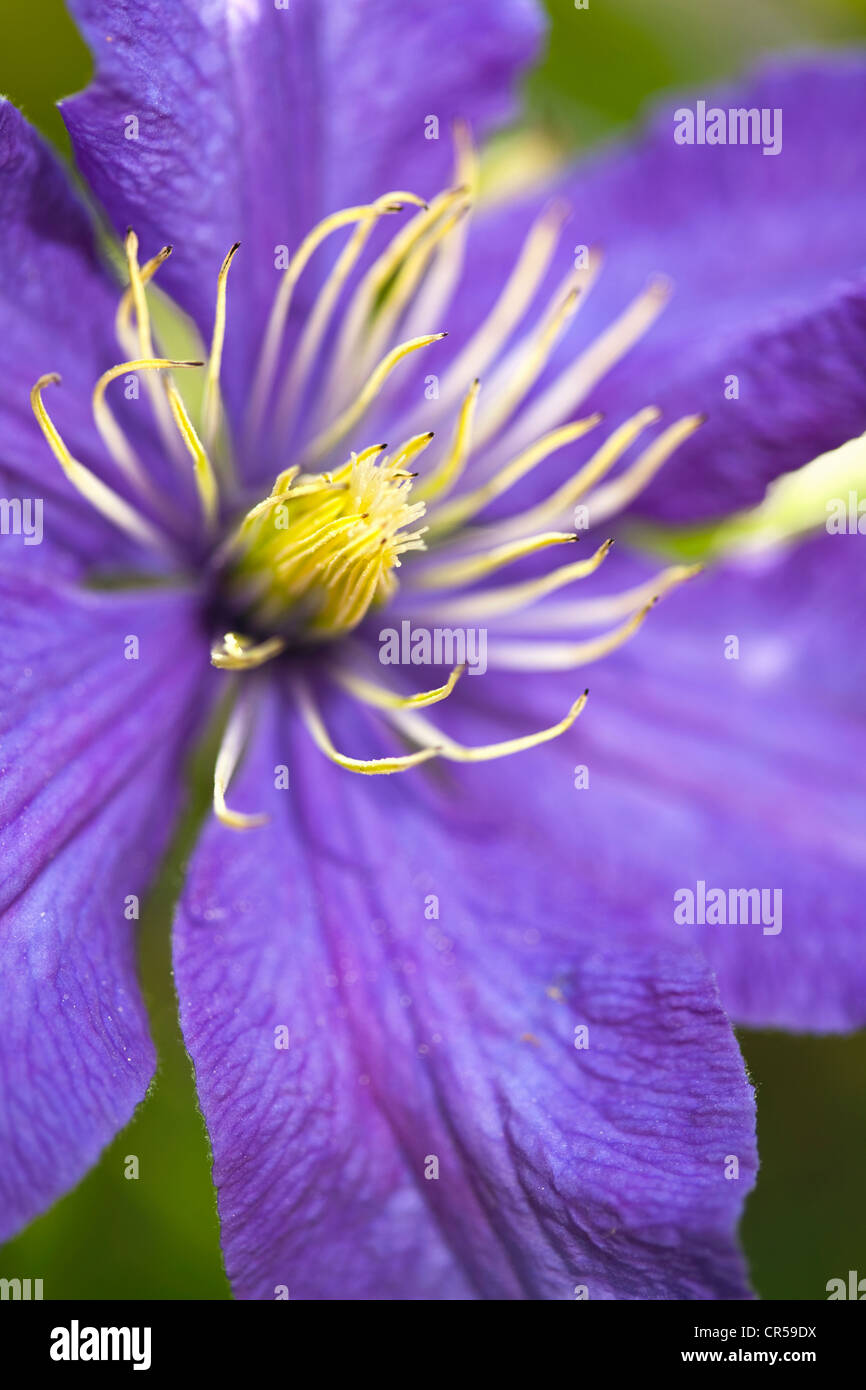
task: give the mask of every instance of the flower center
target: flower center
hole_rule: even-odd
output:
[[[552,727],[487,745],[466,747],[436,728],[418,711],[450,697],[463,668],[455,667],[441,684],[411,694],[382,682],[356,642],[346,640],[373,609],[395,599],[400,572],[401,617],[448,630],[483,622],[487,666],[517,672],[568,670],[599,660],[634,635],[659,596],[696,572],[696,566],[672,565],[647,582],[620,593],[555,605],[541,601],[598,571],[613,544],[606,538],[586,557],[510,583],[499,574],[534,553],[578,541],[578,530],[604,523],[635,497],[701,420],[691,415],[667,425],[608,481],[607,476],[660,417],[650,406],[620,424],[573,474],[526,509],[485,521],[485,511],[552,456],[599,426],[600,415],[571,418],[599,380],[649,328],[667,299],[667,284],[655,278],[599,337],[553,370],[554,355],[596,273],[599,255],[568,266],[539,315],[532,310],[553,266],[566,210],[554,203],[538,216],[492,308],[441,375],[427,376],[415,407],[393,381],[406,360],[446,336],[423,331],[446,314],[462,274],[468,213],[476,185],[475,159],[465,132],[460,132],[454,185],[429,203],[403,191],[333,214],[314,227],[282,269],[239,437],[233,442],[219,392],[229,273],[238,245],[231,247],[218,274],[213,334],[206,363],[159,356],[154,346],[146,287],[172,251],[167,246],[141,266],[134,232],[124,242],[130,281],[117,314],[117,334],[128,359],[103,374],[93,392],[93,420],[124,482],[120,492],[70,454],[44,404],[43,391],[57,376],[42,376],[30,392],[34,412],[64,473],[97,509],[140,542],[177,555],[171,506],[157,490],[107,403],[107,388],[121,376],[143,372],[165,451],[195,481],[209,561],[240,630],[221,633],[210,654],[219,669],[247,673],[294,647],[320,646],[313,683],[342,691],[376,710],[407,751],[362,759],[339,752],[331,741],[311,684],[292,667],[297,709],[319,749],[340,766],[365,774],[398,772],[434,757],[473,763],[518,752],[563,734],[581,713],[586,690]],[[226,809],[225,790],[244,745],[250,708],[242,690],[216,763],[214,805],[223,821],[242,828],[258,821]],[[288,349],[287,334],[296,286],[323,243],[345,228],[350,233]],[[240,465],[265,454],[295,461],[278,475],[269,495],[251,505],[242,492]],[[372,408],[399,424],[390,437],[404,443],[350,449]],[[381,220],[410,207],[416,210],[362,274],[362,253]],[[174,371],[206,367],[201,413],[191,412],[174,381]],[[578,629],[602,624],[603,631],[581,636]]]
[[[385,602],[396,590],[395,572],[405,551],[424,549],[423,528],[415,526],[427,510],[424,501],[410,502],[413,475],[406,470],[413,451],[413,440],[391,455],[385,455],[386,445],[370,447],[330,474],[303,474],[297,466],[280,475],[270,496],[247,512],[231,544],[225,585],[253,629],[318,640],[332,640],[356,628],[373,604]]]

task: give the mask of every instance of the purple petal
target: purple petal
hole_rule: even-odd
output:
[[[294,246],[320,216],[400,187],[432,195],[448,180],[451,161],[450,124],[456,115],[468,117],[479,133],[511,114],[513,79],[533,55],[540,31],[539,12],[532,0],[477,0],[470,11],[458,0],[429,5],[420,0],[335,0],[327,5],[295,0],[285,9],[263,0],[237,5],[149,0],[132,10],[117,0],[73,0],[71,8],[96,56],[97,75],[91,88],[62,105],[80,167],[119,231],[133,222],[150,254],[166,240],[176,247],[162,281],[209,335],[212,322],[216,277],[222,257],[236,239],[244,246],[231,275],[232,316],[226,349],[226,392],[231,401],[242,402],[265,319],[276,289],[275,246]],[[441,121],[440,139],[425,140],[425,118],[433,114]],[[138,120],[137,140],[125,138],[131,115]]]
[[[212,1142],[227,1269],[240,1297],[322,1299],[574,1298],[581,1284],[593,1299],[748,1297],[733,1231],[755,1164],[751,1096],[738,1052],[708,976],[694,953],[623,935],[591,910],[600,888],[577,860],[575,825],[534,827],[524,815],[529,764],[519,771],[515,799],[492,801],[484,768],[455,779],[354,777],[327,764],[274,695],[231,795],[238,808],[271,812],[267,826],[241,835],[212,823],[193,859],[176,929],[175,968],[184,1033]],[[334,736],[376,753],[374,728],[358,711],[329,709]],[[291,790],[275,790],[275,767],[290,767]],[[740,1180],[724,1180],[726,1154],[739,1157]],[[574,1046],[579,1026],[589,1027],[589,1049]]]
[[[70,567],[97,554],[106,562],[129,553],[129,545],[67,484],[34,419],[29,400],[30,389],[39,377],[54,370],[63,376],[64,385],[51,406],[72,453],[86,459],[96,436],[90,413],[91,392],[100,373],[119,356],[111,342],[117,294],[97,257],[89,220],[56,158],[13,106],[0,99],[0,220],[4,229],[0,253],[0,371],[4,386],[0,409],[0,484],[5,498],[43,500],[43,545],[25,547],[19,536],[0,536],[0,554],[14,550],[32,566],[45,561]]]
[[[578,875],[606,862],[609,875],[628,877],[634,889],[634,912],[649,933],[669,934],[676,892],[704,882],[710,890],[767,889],[766,904],[743,924],[677,926],[682,939],[704,950],[718,976],[722,1003],[736,1023],[817,1031],[846,1030],[866,1023],[866,966],[862,938],[862,897],[866,855],[866,739],[862,693],[866,670],[862,637],[864,586],[861,536],[840,535],[812,540],[781,556],[706,572],[666,598],[627,647],[586,671],[592,694],[574,739],[550,745],[560,769],[527,784],[530,813],[541,825],[574,818],[579,838]],[[520,710],[521,724],[543,726],[562,714],[583,671],[570,678],[503,677],[484,687],[489,697]],[[647,563],[624,566],[620,555],[620,583],[636,582],[653,571]],[[570,771],[577,762],[589,768],[589,788],[574,792]],[[774,892],[779,892],[781,930],[774,931]]]
[[[186,597],[80,595],[0,572],[0,884],[0,969],[5,983],[0,1011],[0,1239],[10,1235],[79,1180],[143,1098],[155,1061],[137,981],[130,896],[144,893],[163,849],[177,808],[182,747],[196,715],[205,656]],[[125,661],[123,648],[132,634],[140,640],[139,660]]]
[[[45,401],[70,452],[127,498],[130,490],[100,441],[92,417],[91,396],[99,375],[125,357],[114,337],[115,316],[121,291],[97,256],[90,219],[54,155],[16,109],[0,99],[0,218],[4,231],[0,251],[0,369],[4,387],[0,404],[0,489],[5,499],[32,507],[37,498],[42,504],[41,541],[27,545],[20,534],[0,534],[0,559],[15,554],[31,571],[38,566],[70,574],[95,561],[105,567],[142,566],[142,551],[93,509],[65,478],[33,415],[29,391],[40,377],[56,371],[62,379]],[[192,486],[180,484],[155,436],[145,394],[134,404],[123,399],[120,382],[108,399],[157,490],[170,493],[175,510],[192,502]]]
[[[613,321],[654,272],[673,277],[674,297],[645,338],[596,389],[588,404],[606,411],[613,423],[646,404],[659,404],[668,418],[703,411],[709,418],[697,436],[677,452],[636,505],[641,511],[673,519],[727,513],[760,500],[768,481],[866,429],[866,253],[859,229],[866,216],[866,150],[856,135],[866,120],[866,63],[861,55],[838,54],[774,63],[736,88],[666,97],[645,133],[632,145],[603,156],[572,172],[558,187],[574,210],[545,289],[549,292],[570,267],[575,245],[602,248],[601,274],[561,346],[550,372],[561,368]],[[454,352],[492,301],[515,257],[531,217],[551,194],[550,190],[479,219],[473,233],[464,288],[446,322]],[[674,143],[674,112],[699,98],[710,107],[782,110],[781,153],[766,157],[758,146],[685,146]],[[553,459],[543,475],[547,485],[587,452],[582,445]],[[739,399],[726,399],[727,378],[737,376]]]

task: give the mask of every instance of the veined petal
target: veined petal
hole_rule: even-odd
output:
[[[641,137],[577,167],[556,185],[572,212],[537,303],[567,269],[578,246],[603,248],[604,263],[586,303],[553,355],[545,379],[550,380],[607,326],[655,272],[671,277],[674,295],[649,332],[591,392],[581,409],[600,409],[614,421],[651,401],[669,420],[698,411],[709,417],[699,432],[674,455],[634,506],[641,513],[679,520],[727,513],[760,500],[767,482],[866,429],[866,253],[859,231],[866,209],[866,154],[854,135],[866,118],[866,63],[860,53],[772,61],[735,87],[665,96]],[[479,214],[470,232],[464,288],[448,317],[448,352],[457,352],[493,301],[531,223],[552,191]],[[698,98],[712,111],[766,111],[782,137],[779,154],[764,155],[760,144],[676,144],[675,112],[695,109]],[[591,450],[583,443],[550,460],[543,481],[554,486]],[[542,479],[522,483],[522,498],[538,498]]]
[[[706,970],[690,950],[646,943],[640,930],[616,934],[615,907],[598,878],[579,872],[573,853],[580,836],[525,819],[526,764],[503,801],[497,773],[457,774],[444,785],[419,776],[403,790],[381,778],[373,795],[328,766],[275,694],[235,784],[237,802],[266,808],[270,822],[241,840],[213,822],[195,855],[176,925],[175,969],[184,1032],[212,1142],[227,1268],[239,1297],[310,1299],[574,1299],[582,1285],[593,1299],[748,1297],[733,1230],[755,1166],[751,1097],[739,1054]],[[327,714],[344,743],[366,735],[357,715],[339,702]],[[724,1179],[726,1154],[741,1163],[738,1181]],[[291,789],[274,788],[279,765],[291,768]],[[588,1028],[589,1049],[575,1046],[581,1027]]]
[[[451,160],[450,125],[457,115],[467,118],[479,134],[510,115],[514,77],[533,56],[542,24],[533,0],[477,0],[470,12],[460,0],[428,5],[422,0],[294,0],[283,9],[269,0],[147,0],[133,12],[120,0],[72,0],[71,8],[96,56],[94,85],[62,106],[81,169],[119,230],[134,222],[144,243],[174,242],[176,250],[160,279],[209,335],[216,273],[227,248],[239,239],[244,247],[232,272],[231,297],[244,305],[244,332],[233,327],[226,341],[224,381],[228,403],[239,412],[248,397],[249,378],[278,281],[274,251],[281,245],[293,249],[321,215],[378,197],[385,188],[414,188],[431,195],[446,183]],[[429,117],[439,122],[438,139],[429,138]]]
[[[704,951],[717,976],[723,1005],[736,1023],[808,1031],[843,1031],[866,1023],[866,967],[862,939],[862,888],[866,862],[866,728],[863,716],[863,537],[843,534],[814,538],[787,551],[708,569],[657,605],[639,637],[590,670],[591,693],[575,747],[549,746],[558,768],[526,783],[527,816],[539,823],[576,822],[578,875],[603,862],[610,877],[630,880],[635,894],[634,910],[649,934],[669,933],[680,890],[695,894],[695,921],[675,927],[682,941]],[[571,691],[574,678],[514,676],[476,683],[475,706],[485,699],[524,724],[543,725]],[[526,614],[526,623],[545,624],[560,641],[568,626],[568,600]],[[648,577],[656,566],[614,554],[615,574],[624,588]],[[725,921],[701,922],[698,898],[714,889],[725,894]],[[465,679],[450,704],[457,737],[464,733],[459,697],[472,688]],[[735,900],[736,921],[730,922],[731,894],[764,889],[765,898]],[[579,766],[588,785],[576,789],[573,774]],[[448,729],[449,702],[438,720]]]
[[[177,804],[184,743],[197,715],[207,657],[186,597],[76,595],[39,580],[0,573],[0,965],[4,982],[0,1012],[0,1212],[0,1239],[9,1236],[79,1180],[142,1099],[155,1062],[136,976],[132,900],[145,892],[168,836]],[[132,637],[139,642],[138,660],[124,659]]]

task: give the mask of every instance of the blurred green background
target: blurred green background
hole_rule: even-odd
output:
[[[46,1298],[227,1298],[229,1293],[221,1265],[206,1138],[177,1024],[170,970],[169,936],[171,909],[206,798],[198,792],[141,922],[142,971],[161,1062],[155,1084],[133,1121],[80,1186],[0,1253],[0,1275],[43,1278]],[[741,1044],[757,1091],[761,1174],[744,1219],[743,1236],[757,1290],[764,1298],[824,1299],[826,1281],[855,1268],[866,1276],[866,1105],[866,1036],[821,1039],[742,1031]],[[527,83],[526,118],[565,148],[581,148],[627,127],[654,93],[667,86],[698,86],[736,75],[765,52],[822,44],[866,43],[866,0],[730,0],[714,4],[678,0],[589,0],[589,9],[576,10],[573,0],[547,0],[553,26],[548,52]],[[53,102],[87,84],[90,57],[59,0],[0,0],[0,92],[9,97],[67,155],[69,142]],[[140,1159],[139,1181],[124,1179],[124,1160],[133,1153]],[[191,785],[202,785],[192,769]]]

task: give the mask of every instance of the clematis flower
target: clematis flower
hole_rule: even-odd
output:
[[[75,1183],[144,1097],[155,1063],[134,966],[134,920],[181,803],[185,754],[226,701],[230,706],[214,771],[214,803],[178,906],[173,955],[181,1021],[211,1142],[227,1270],[239,1298],[748,1298],[735,1226],[756,1165],[751,1093],[729,1020],[837,1030],[863,1021],[863,957],[857,946],[860,658],[841,651],[829,618],[862,589],[855,545],[825,536],[705,570],[629,550],[624,515],[680,525],[750,507],[771,479],[863,429],[859,155],[837,141],[864,113],[863,65],[847,58],[768,71],[723,104],[784,107],[784,153],[675,147],[663,115],[640,144],[530,196],[484,211],[473,142],[511,113],[514,79],[536,50],[540,20],[525,0],[425,6],[380,0],[278,9],[262,0],[149,0],[132,12],[115,0],[72,0],[98,66],[92,88],[63,105],[80,169],[123,243],[125,285],[116,287],[66,175],[15,110],[0,106],[3,490],[44,501],[42,544],[0,549],[2,689],[2,1232],[9,1235]],[[673,916],[676,890],[698,882],[782,890],[785,929],[683,927]],[[487,671],[384,667],[382,641],[411,633],[484,633]],[[156,285],[191,316],[202,354],[171,357],[153,324]],[[200,406],[180,385],[203,377]]]

